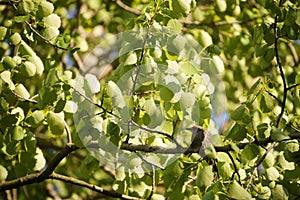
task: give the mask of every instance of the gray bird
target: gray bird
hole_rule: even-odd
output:
[[[204,147],[207,146],[209,142],[210,144],[210,133],[202,128],[201,126],[194,126],[190,128],[187,128],[187,130],[191,130],[192,132],[192,141],[190,145],[186,151],[185,150],[184,154],[189,154],[197,152],[201,153],[199,154],[202,156],[205,156],[201,154],[204,154],[204,152],[203,148],[200,147]]]

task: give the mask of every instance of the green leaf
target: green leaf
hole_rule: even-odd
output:
[[[56,45],[62,48],[68,48],[70,44],[71,38],[72,37],[68,34],[61,34],[57,36],[56,41]],[[73,48],[72,52],[74,50]]]
[[[175,35],[168,37],[167,44],[167,49],[169,53],[169,54],[174,55],[179,55],[179,54],[184,48],[186,41],[186,40],[183,36],[179,35]]]
[[[64,133],[65,125],[64,119],[64,115],[61,111],[61,113],[55,113],[51,111],[49,111],[47,117],[47,121],[49,126],[49,130],[53,136],[59,136],[63,134]]]
[[[14,45],[16,45],[20,43],[22,39],[19,33],[13,33],[15,34],[11,35],[10,40],[10,42]]]
[[[216,159],[217,155],[216,151],[213,145],[212,144],[208,145],[207,147],[205,147],[204,151],[206,156],[211,159]]]
[[[20,16],[15,16],[14,19],[17,23],[23,23],[23,22],[28,20],[30,17],[30,15],[22,15]]]
[[[22,14],[26,14],[32,12],[35,8],[34,2],[30,0],[25,0],[21,1],[18,5],[18,11]]]
[[[245,104],[242,104],[233,111],[230,116],[232,120],[239,121],[243,121],[241,120],[245,118],[245,117],[249,118],[250,112],[249,114],[249,109],[247,108]]]
[[[125,106],[125,102],[121,91],[117,84],[112,81],[109,81],[107,85],[107,93],[112,99],[113,105],[119,108],[123,108]]]
[[[92,74],[86,74],[85,76],[85,80],[86,80],[89,92],[93,93],[93,94],[101,92],[100,91],[100,84],[96,76]]]
[[[274,200],[288,200],[289,198],[288,199],[288,194],[287,192],[282,185],[279,184],[278,183],[272,191],[272,195],[271,199]]]
[[[214,194],[214,192],[210,190],[210,191],[204,193],[203,197],[202,195],[202,200],[213,200],[218,199],[218,196]]]
[[[242,151],[241,155],[242,159],[246,161],[246,162],[249,161],[253,160],[254,159],[258,156],[260,152],[258,147],[254,144],[247,144],[243,150]]]
[[[0,74],[0,78],[6,83],[7,83],[10,90],[14,90],[15,88],[14,84],[11,79],[11,72],[9,71],[4,71]]]
[[[121,167],[117,169],[115,175],[116,180],[119,181],[123,181],[126,177],[126,175],[124,167]]]
[[[25,61],[20,67],[20,72],[21,72],[23,76],[28,76],[30,77],[35,75],[36,73],[36,67],[34,63],[33,65],[33,63],[29,61]]]
[[[106,133],[110,136],[110,140],[114,145],[119,146],[120,140],[120,129],[118,125],[112,122],[110,122],[107,126],[107,128]]]
[[[28,91],[23,84],[19,84],[15,87],[14,92],[20,96],[25,99],[29,99],[30,97],[30,95]]]
[[[202,46],[205,47],[212,45],[213,45],[212,37],[205,31],[201,29],[199,32],[199,40],[201,41],[199,41]]]
[[[59,113],[60,112],[64,110],[62,109],[64,109],[66,104],[66,100],[61,98],[56,102],[55,103],[55,107],[54,111],[55,113]]]
[[[274,154],[269,153],[265,158],[262,163],[265,169],[266,168],[273,167],[274,163],[275,163],[275,159],[273,155]]]
[[[282,141],[288,139],[290,139],[290,137],[283,132],[278,129],[279,128],[273,127],[272,126],[271,133],[271,138],[275,141]]]
[[[202,186],[206,187],[212,184],[212,183],[214,179],[214,175],[212,166],[205,166],[202,168],[199,167],[197,173],[196,183],[198,187],[202,187]]]
[[[59,78],[58,80],[57,69],[55,68],[51,68],[48,73],[46,78],[44,82],[44,85],[49,86],[51,86],[58,82]]]
[[[61,24],[61,20],[59,16],[56,14],[52,14],[48,15],[49,16],[43,18],[43,22],[45,27],[49,28],[50,27],[56,28],[56,29],[60,28]]]
[[[54,7],[52,3],[47,1],[41,1],[38,7],[37,16],[41,18],[44,17],[45,17],[53,13],[54,9]]]
[[[169,87],[162,86],[159,90],[159,94],[161,99],[164,101],[168,102],[172,100],[170,99],[172,99],[174,95],[173,91],[168,88]]]
[[[19,47],[19,51],[22,56],[26,56],[29,55],[28,60],[34,64],[36,68],[36,73],[41,76],[44,70],[44,65],[41,59],[37,56],[35,52],[27,43],[22,40]]]
[[[259,44],[262,40],[264,36],[264,32],[266,27],[265,26],[264,24],[260,25],[259,25],[255,27],[254,32],[254,42],[257,44]]]
[[[279,174],[278,170],[274,167],[269,167],[271,168],[267,168],[266,171],[267,178],[271,181],[276,181],[278,179],[280,174]]]
[[[181,33],[182,25],[177,19],[172,19],[168,21],[167,26],[173,34],[177,34]]]
[[[172,7],[175,12],[178,12],[184,15],[184,16],[188,14],[189,14],[191,7],[191,0],[172,0]]]
[[[4,166],[0,165],[0,182],[1,182],[5,181],[8,175],[8,171],[7,170]]]
[[[57,27],[49,26],[47,27],[43,30],[43,35],[46,39],[51,40],[55,39],[60,33],[59,29]]]
[[[271,191],[269,187],[264,186],[264,187],[260,185],[256,190],[257,190],[259,200],[260,199],[270,199],[271,195]]]
[[[266,113],[267,113],[273,110],[274,108],[274,100],[270,95],[265,92],[264,92],[260,94],[259,103],[259,107],[261,111],[261,112]]]
[[[36,127],[40,125],[43,121],[45,117],[43,111],[39,110],[35,110],[37,111],[32,112],[27,119],[27,120],[30,124],[31,126]]]
[[[180,102],[183,107],[186,108],[190,108],[195,104],[196,100],[196,98],[194,94],[192,93],[187,93],[185,92],[181,94]]]
[[[240,185],[239,184],[238,182],[234,180],[229,186],[228,192],[228,196],[231,198],[239,200],[245,200],[252,199],[251,195]]]
[[[7,28],[3,26],[0,26],[0,41],[3,41],[5,38],[7,30]]]
[[[224,64],[222,60],[219,56],[215,55],[213,55],[213,57],[212,62],[211,62],[216,69],[216,72],[219,73],[223,73],[225,68],[224,69]]]
[[[218,172],[221,177],[225,179],[228,178],[230,178],[231,177],[233,172],[231,168],[229,163],[219,162],[217,164]]]
[[[289,141],[286,145],[286,150],[290,152],[294,153],[299,151],[299,143],[296,141]]]
[[[12,132],[13,136],[12,134],[14,140],[21,140],[23,139],[25,135],[25,131],[22,127],[17,125],[17,126],[14,127]]]
[[[67,101],[63,110],[65,111],[63,112],[72,113],[76,113],[78,109],[78,105],[73,101]]]
[[[217,5],[216,9],[220,12],[225,12],[227,8],[226,0],[216,0],[216,7]]]
[[[248,96],[247,103],[248,101],[251,105],[260,93],[262,89],[262,84],[261,79],[258,79],[252,86],[248,92],[247,95]]]
[[[226,135],[226,139],[231,139],[237,141],[239,141],[243,140],[246,136],[246,129],[244,125],[239,125],[238,123],[234,123],[228,131]]]
[[[190,64],[192,63],[185,61],[183,61],[179,63],[180,68],[181,69],[179,70],[187,75],[193,75],[199,73],[199,70],[196,69],[194,65]]]
[[[41,149],[39,148],[37,148],[36,151],[36,153],[34,157],[36,160],[35,166],[34,166],[33,170],[39,171],[43,169],[45,167],[46,163],[46,161],[43,155],[43,153]]]
[[[2,64],[5,69],[10,69],[16,67],[16,63],[14,59],[13,58],[9,56],[5,56],[2,61]]]
[[[293,162],[289,162],[285,159],[284,154],[283,156],[282,154],[278,156],[278,164],[285,170],[294,170],[295,168],[295,163]]]

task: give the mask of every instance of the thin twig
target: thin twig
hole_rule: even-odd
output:
[[[140,154],[141,153],[135,152],[138,157],[145,162],[153,167],[159,168],[159,169],[164,170],[166,169],[156,164],[149,161]]]
[[[234,167],[234,172],[232,176],[232,181],[234,179],[234,175],[237,174],[238,178],[238,181],[241,185],[241,178],[236,165],[234,160],[231,154],[229,153],[231,152],[226,152],[229,157],[230,158],[232,163]]]
[[[152,185],[151,192],[147,199],[147,200],[151,200],[154,193],[155,187],[155,178],[156,174],[155,176],[156,171],[154,166],[152,166]]]
[[[0,191],[4,191],[8,189],[17,188],[26,185],[34,183],[38,183],[43,181],[48,178],[50,174],[52,174],[55,169],[61,161],[64,158],[72,152],[78,149],[80,149],[74,144],[67,144],[62,150],[58,152],[58,153],[49,163],[46,168],[39,172],[22,177],[12,180],[1,183],[0,184]]]
[[[27,99],[29,98],[25,98],[19,95],[13,91],[12,90],[13,95],[14,95],[19,98],[25,101],[36,104],[39,103],[37,101],[32,99],[34,97]]]
[[[141,15],[141,12],[140,11],[128,6],[125,4],[120,0],[115,0],[116,5],[117,5],[124,10],[131,13],[135,15]]]
[[[284,87],[283,94],[283,98],[281,106],[281,111],[278,117],[276,125],[277,129],[280,126],[285,109],[287,96],[288,89],[287,88],[287,84],[285,79],[285,75],[283,69],[279,55],[278,46],[278,41],[280,37],[278,36],[277,27],[277,22],[278,16],[276,15],[275,17],[273,31],[274,29],[274,34],[275,38],[274,43],[274,48],[276,61],[279,69],[281,78],[283,82],[283,89]],[[266,157],[268,153],[272,150],[277,143],[278,142],[274,141],[272,143],[267,149],[260,159],[256,162],[255,167],[252,173],[249,181],[247,185],[247,188],[251,185],[254,174],[258,167],[263,161]]]
[[[286,88],[288,89],[286,90],[290,90],[300,85],[300,82],[296,83]]]
[[[281,105],[282,105],[282,101],[277,97],[269,91],[268,90],[264,90],[273,98]]]
[[[174,141],[174,142],[177,146],[181,146],[180,145],[173,137],[173,136],[168,134],[161,131],[153,130],[146,127],[140,125],[133,121],[131,121],[131,123],[132,125],[137,127],[150,133],[154,133],[165,136],[166,137],[173,141]]]
[[[72,143],[72,138],[70,129],[68,125],[64,119],[65,128],[67,135],[68,143]]]
[[[105,195],[111,197],[113,197],[126,200],[140,200],[140,198],[133,197],[118,193],[112,190],[106,190],[101,187],[86,182],[75,178],[55,173],[53,173],[47,178],[49,179],[53,179],[58,180],[75,185],[76,185],[87,188],[91,190]]]
[[[49,40],[43,36],[34,28],[32,26],[28,21],[24,21],[24,22],[34,34],[35,34],[47,43],[54,47],[58,49],[65,50],[65,51],[69,50],[69,49],[58,46],[57,45],[53,43]],[[11,4],[14,8],[17,12],[18,10],[15,4],[11,3]]]
[[[299,58],[296,50],[293,44],[289,43],[288,42],[288,46],[289,48],[294,61],[294,66],[297,66],[299,63]]]
[[[31,30],[32,31],[39,37],[47,43],[56,48],[59,49],[66,51],[70,50],[69,49],[58,46],[57,45],[53,43],[49,40],[40,34],[38,31],[34,29],[30,23],[26,21],[24,21],[25,23]]]
[[[208,22],[208,23],[203,22],[191,21],[181,21],[183,25],[183,26],[187,27],[185,26],[222,26],[227,25],[242,24],[246,24],[254,21],[258,19],[266,17],[267,16],[266,14],[261,16],[260,16],[248,19],[249,20],[239,21],[234,21],[230,22],[226,21]]]
[[[278,16],[275,16],[274,28],[275,40],[274,45],[275,55],[278,67],[280,71],[280,75],[283,82],[284,91],[283,92],[283,98],[281,107],[281,111],[278,117],[277,124],[276,122],[276,127],[278,128],[281,122],[284,112],[286,104],[287,94],[287,84],[285,78],[284,72],[283,69],[279,55],[278,48],[278,41],[279,39],[277,31],[277,20]]]

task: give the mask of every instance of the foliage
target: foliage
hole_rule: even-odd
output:
[[[5,199],[17,195],[19,199],[44,199],[48,197],[95,199],[119,198],[126,199],[294,199],[300,196],[299,164],[300,112],[300,63],[299,59],[300,49],[300,4],[294,0],[259,0],[255,1],[233,0],[198,1],[194,0],[161,0],[71,1],[21,0],[21,1],[0,1],[0,10],[6,14],[0,16],[0,190]],[[211,133],[206,135],[201,149],[187,149],[195,136],[187,128],[200,125]],[[17,194],[12,192],[13,187],[19,189]]]

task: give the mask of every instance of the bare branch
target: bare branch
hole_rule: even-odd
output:
[[[140,11],[128,6],[125,4],[120,0],[115,0],[116,5],[117,5],[124,10],[131,13],[135,15],[141,15],[141,12]]]
[[[62,181],[68,183],[72,183],[70,184],[76,185],[87,188],[93,191],[103,194],[107,196],[118,198],[126,200],[139,200],[140,198],[133,197],[118,193],[114,191],[106,190],[99,186],[87,183],[87,182],[70,177],[55,173],[52,173],[49,177],[49,179],[53,179]]]
[[[65,128],[67,135],[68,143],[71,144],[72,142],[72,138],[70,129],[68,125],[64,119]]]
[[[65,50],[65,51],[69,50],[69,49],[58,46],[57,45],[53,43],[49,40],[43,36],[34,28],[33,27],[28,21],[24,21],[27,26],[28,26],[30,30],[40,38],[45,41],[45,42],[58,49]],[[14,8],[17,12],[18,10],[15,4],[11,4]]]
[[[39,103],[35,100],[34,100],[31,98],[28,99],[23,97],[19,95],[13,91],[12,90],[13,95],[14,95],[19,98],[25,101],[36,104]]]
[[[277,97],[269,91],[268,90],[264,90],[273,98],[281,105],[282,105],[282,101]]]
[[[268,15],[263,15],[261,16],[255,17],[247,20],[241,21],[230,21],[232,22],[226,21],[220,21],[204,23],[205,22],[189,21],[181,21],[184,27],[191,26],[222,26],[226,25],[241,24],[247,24],[252,22],[258,19],[260,19],[265,17]]]
[[[80,149],[74,144],[67,144],[62,150],[58,152],[58,153],[45,169],[39,172],[22,177],[9,181],[4,182],[0,184],[0,191],[4,191],[8,189],[17,188],[21,186],[31,184],[37,182],[41,182],[48,178],[50,174],[54,171],[57,166],[61,161],[64,158],[73,151]]]
[[[286,88],[288,89],[286,90],[290,90],[300,85],[300,82],[296,83]]]
[[[293,44],[289,43],[288,42],[288,46],[289,48],[294,61],[294,66],[297,66],[300,62],[299,63],[299,58],[295,48]]]

